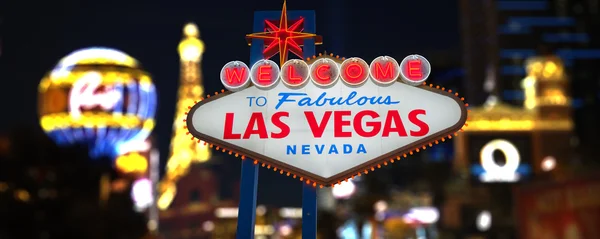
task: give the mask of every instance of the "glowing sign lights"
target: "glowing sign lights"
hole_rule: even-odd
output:
[[[501,139],[497,139],[490,141],[483,146],[480,151],[480,165],[475,167],[474,168],[474,174],[479,175],[479,180],[483,182],[515,182],[520,180],[522,174],[528,173],[530,167],[521,164],[521,155],[518,149],[514,144],[507,140]],[[502,165],[498,164],[494,156],[494,151],[500,151],[504,156],[506,162]]]
[[[105,87],[102,91],[101,87],[102,77],[99,73],[92,72],[85,75],[75,82],[70,92],[69,103],[70,113],[72,117],[77,118],[81,117],[81,108],[87,109],[89,110],[99,106],[104,110],[112,110],[122,97],[122,93],[110,87]]]
[[[207,98],[192,107],[187,117],[187,130],[199,140],[231,150],[239,155],[251,157],[254,161],[283,174],[298,178],[312,185],[332,186],[354,176],[369,172],[426,148],[436,141],[453,134],[463,126],[466,120],[466,106],[456,94],[438,88],[421,85],[429,75],[431,66],[423,56],[411,55],[399,64],[389,56],[378,57],[370,64],[359,58],[340,59],[324,55],[309,60],[291,60],[284,63],[281,68],[271,60],[259,60],[250,68],[241,61],[233,61],[226,64],[221,71],[221,81],[227,89],[233,91]],[[407,79],[401,78],[403,66],[407,66]]]
[[[156,92],[149,75],[140,69],[138,64],[134,59],[123,53],[112,49],[102,48],[90,48],[77,51],[62,59],[59,63],[41,82],[39,86],[39,105],[40,123],[45,132],[59,144],[71,144],[82,143],[91,145],[91,157],[105,156],[114,156],[124,153],[126,143],[137,141],[143,141],[147,138],[154,126],[154,115],[156,108]]]
[[[419,55],[409,55],[400,64],[390,56],[381,56],[372,61],[370,65],[362,59],[357,57],[348,58],[340,64],[330,58],[322,58],[313,62],[310,67],[303,61],[295,59],[285,62],[280,69],[275,62],[268,60],[261,60],[257,62],[250,68],[244,63],[240,61],[233,61],[226,64],[221,71],[221,81],[226,88],[231,91],[238,91],[244,89],[251,81],[255,87],[265,89],[271,87],[280,79],[288,86],[300,86],[310,79],[317,85],[323,87],[330,87],[340,79],[349,86],[361,86],[369,77],[378,84],[387,85],[394,83],[399,76],[408,85],[421,85],[429,76],[431,67],[427,59]]]

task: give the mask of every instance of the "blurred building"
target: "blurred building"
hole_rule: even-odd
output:
[[[235,238],[237,226],[238,207],[239,199],[238,195],[228,195],[227,192],[235,192],[239,191],[238,185],[226,180],[228,173],[224,173],[225,164],[219,164],[221,158],[213,156],[210,161],[204,164],[196,164],[191,166],[189,172],[178,181],[178,192],[169,208],[160,212],[160,234],[166,238],[173,239],[181,238],[194,239],[204,239]],[[302,213],[300,208],[276,208],[263,205],[257,205],[255,234],[257,238],[288,238],[293,232],[298,233],[298,228],[293,228],[299,225]]]
[[[572,81],[575,119],[579,123],[576,129],[583,143],[593,141],[600,128],[594,123],[600,120],[598,113],[600,109],[600,70],[597,66],[600,62],[600,39],[593,37],[598,35],[599,13],[599,5],[597,1],[576,1],[554,0],[526,1],[461,0],[461,20],[464,55],[463,59],[467,79],[464,83],[467,90],[467,99],[474,105],[482,104],[485,99],[486,77],[491,76],[497,79],[495,89],[506,102],[515,105],[520,105],[525,98],[520,89],[520,80],[526,75],[525,60],[529,57],[542,54],[553,54],[561,58]]]
[[[571,117],[571,108],[568,90],[569,83],[560,57],[537,57],[527,59],[527,76],[521,81],[525,98],[523,106],[517,107],[504,103],[491,96],[483,107],[472,108],[464,135],[454,139],[455,149],[455,170],[465,178],[470,178],[464,185],[449,190],[446,202],[444,223],[446,227],[458,229],[464,235],[488,235],[514,237],[516,230],[512,189],[515,184],[566,177],[575,173],[570,166],[575,162],[571,140],[574,126]],[[488,212],[494,223],[485,230],[477,227],[477,220],[482,212]]]
[[[237,202],[233,200],[224,201],[220,197],[219,193],[220,191],[219,178],[213,170],[205,165],[192,165],[189,172],[178,181],[178,192],[169,208],[160,212],[160,233],[167,238],[211,238],[217,217],[214,211],[218,208],[229,208],[237,206]]]
[[[521,187],[516,191],[517,206],[515,211],[520,225],[520,231],[519,238],[525,239],[546,238],[571,238],[575,239],[584,238],[600,238],[600,231],[598,227],[600,220],[600,179],[597,171],[595,175],[578,178],[556,183],[532,185]]]

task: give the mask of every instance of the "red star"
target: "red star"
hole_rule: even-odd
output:
[[[265,47],[263,51],[264,58],[268,59],[279,53],[280,57],[280,63],[282,66],[288,57],[288,51],[291,52],[302,59],[303,57],[302,46],[305,39],[315,38],[315,44],[321,44],[322,42],[321,38],[315,34],[302,32],[303,28],[304,18],[301,18],[295,21],[288,27],[287,11],[286,6],[286,2],[284,2],[278,27],[274,21],[265,20],[266,27],[265,32],[255,33],[246,35],[246,39],[251,43],[252,39],[258,39],[263,40]]]

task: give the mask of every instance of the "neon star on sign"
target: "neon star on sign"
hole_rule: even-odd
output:
[[[378,57],[369,64],[364,59],[356,58],[341,60],[327,55],[305,61],[296,59],[290,60],[279,66],[271,60],[260,60],[250,68],[240,61],[233,61],[226,64],[221,72],[221,81],[230,92],[218,94],[201,101],[192,107],[187,117],[187,128],[195,138],[207,142],[219,150],[246,157],[258,164],[286,175],[296,177],[309,184],[331,186],[352,177],[367,173],[405,157],[409,156],[448,138],[462,127],[466,120],[466,107],[455,93],[450,93],[442,88],[423,85],[430,72],[429,62],[423,56],[411,55],[399,63],[389,56]]]

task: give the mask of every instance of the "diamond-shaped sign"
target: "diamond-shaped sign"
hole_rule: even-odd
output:
[[[341,79],[325,86],[309,81],[301,87],[295,87],[278,81],[268,88],[253,86],[234,92],[226,92],[201,101],[191,108],[187,120],[187,126],[192,135],[199,139],[266,164],[274,170],[293,174],[315,183],[328,186],[356,175],[367,170],[369,171],[400,156],[417,152],[421,148],[456,132],[466,123],[466,109],[464,103],[454,94],[428,86],[414,86],[399,82],[383,84],[370,78],[360,85],[347,84],[341,67],[336,72],[342,71]],[[253,66],[249,78],[265,73]],[[313,73],[325,75],[315,69],[316,60],[309,64]],[[295,71],[291,69],[276,70],[282,72]]]

